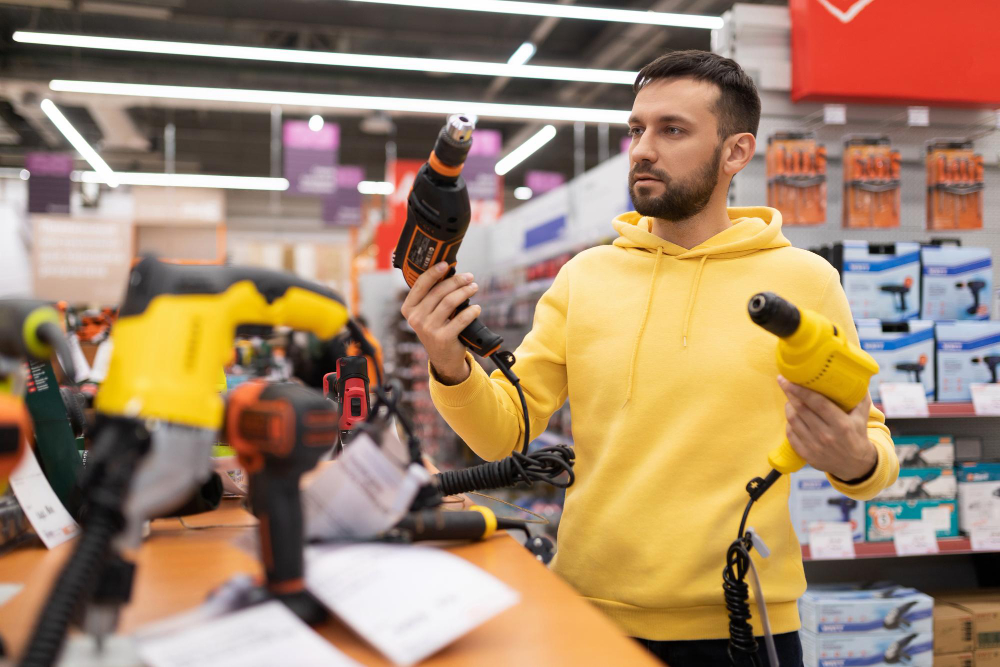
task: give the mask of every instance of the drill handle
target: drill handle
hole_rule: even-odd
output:
[[[262,557],[265,566],[267,585],[271,592],[277,594],[294,594],[304,589],[303,577],[304,569],[303,559],[304,539],[303,516],[299,486],[299,475],[281,475],[265,470],[250,476],[250,501],[253,512],[260,522],[259,527]]]
[[[804,467],[807,463],[794,449],[786,438],[783,443],[771,451],[768,456],[769,463],[773,469],[783,474],[789,474],[797,471]]]
[[[488,508],[476,506],[472,509],[460,511],[445,511],[430,509],[408,514],[395,528],[407,532],[413,541],[444,540],[478,540],[487,538],[495,532],[497,525],[497,518]]]
[[[493,332],[477,318],[459,333],[459,340],[477,355],[486,359],[499,350],[503,342],[502,336]],[[455,315],[471,305],[468,300],[456,308]]]

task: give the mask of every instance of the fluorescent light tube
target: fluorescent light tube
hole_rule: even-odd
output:
[[[55,79],[49,85],[51,90],[61,92],[188,100],[259,104],[268,106],[279,105],[343,109],[376,110],[444,115],[460,112],[483,117],[570,122],[613,123],[626,124],[630,111],[624,110],[510,104],[461,101],[294,92],[120,83],[62,80]]]
[[[524,201],[532,198],[533,194],[532,189],[526,186],[522,186],[514,189],[513,196],[514,194],[515,199]]]
[[[526,64],[534,55],[536,52],[536,48],[534,44],[530,42],[523,42],[507,61],[507,65],[513,65],[518,66]]]
[[[476,75],[495,77],[503,76],[508,77],[632,85],[638,72],[581,68],[542,66],[518,64],[326,52],[152,40],[18,31],[12,36],[16,42],[61,47],[82,48],[195,57],[205,57],[287,63]]]
[[[191,187],[248,190],[283,191],[288,189],[290,183],[284,178],[254,177],[214,175],[125,172],[120,172],[116,174],[119,183],[127,185],[175,187]],[[106,183],[103,174],[92,171],[74,173],[75,180],[87,183]]]
[[[556,134],[556,128],[551,125],[547,125],[496,163],[495,173],[502,176],[506,174],[550,141]]]
[[[102,178],[104,182],[114,189],[120,183],[112,170],[73,126],[51,100],[43,99],[40,106],[42,110],[70,143]]]
[[[497,13],[638,24],[712,29],[721,29],[723,25],[722,17],[623,9],[616,9],[520,1],[516,0],[352,0],[352,1],[376,4]]]
[[[361,181],[357,187],[358,191],[362,194],[371,195],[389,195],[393,193],[395,189],[394,184],[390,182],[374,181]]]

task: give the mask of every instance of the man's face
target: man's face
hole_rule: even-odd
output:
[[[629,123],[631,135],[629,189],[635,210],[640,214],[670,221],[682,221],[694,216],[706,207],[718,183],[720,158],[723,144],[718,135],[718,123],[714,107],[720,92],[714,84],[686,78],[657,80],[640,90],[635,99]]]

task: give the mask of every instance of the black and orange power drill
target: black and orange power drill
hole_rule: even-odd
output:
[[[229,444],[235,449],[240,462],[249,475],[249,497],[252,511],[259,521],[261,552],[266,574],[266,586],[269,593],[282,602],[301,619],[311,625],[321,622],[328,616],[325,608],[304,588],[304,523],[299,484],[302,475],[314,468],[324,454],[330,451],[338,438],[339,420],[335,407],[318,392],[297,384],[269,384],[255,379],[240,385],[228,394],[225,417],[225,431]]]

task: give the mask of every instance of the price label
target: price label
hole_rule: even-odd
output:
[[[985,416],[1000,416],[1000,384],[976,383],[972,383],[970,387],[973,400],[974,410],[976,415]]]
[[[833,560],[854,559],[856,555],[851,524],[846,522],[811,522],[808,527],[809,533],[810,559],[815,560]]]
[[[925,127],[929,126],[929,107],[925,106],[912,106],[907,109],[908,125],[911,127]]]
[[[920,521],[900,522],[894,535],[894,542],[895,550],[898,556],[925,555],[939,553],[939,546],[937,541],[935,527],[928,522]]]
[[[929,412],[925,390],[921,383],[896,383],[884,382],[879,384],[879,390],[884,414],[888,417],[894,418],[907,417],[929,417]]]
[[[826,104],[823,109],[824,123],[828,125],[842,125],[846,124],[846,105],[840,104]]]
[[[982,551],[995,552],[1000,551],[1000,527],[978,527],[972,529],[970,534],[971,540],[971,548],[975,551]]]
[[[24,513],[38,536],[49,550],[75,537],[79,531],[79,526],[62,504],[44,475],[36,458],[33,448],[27,448],[23,457],[10,476],[10,484]]]

